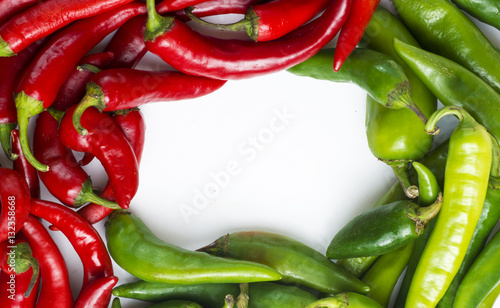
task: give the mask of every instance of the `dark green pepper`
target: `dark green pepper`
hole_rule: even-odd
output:
[[[330,69],[333,65],[335,49],[324,49],[305,61],[286,70],[296,75],[311,77],[316,79],[325,80],[336,82],[349,82],[357,85],[361,88],[368,92],[370,96],[382,105],[391,109],[399,109],[406,108],[413,111],[425,124],[427,119],[425,116],[411,99],[411,84],[402,66],[387,55],[373,50],[361,48],[356,48],[344,62],[341,68],[336,72]]]
[[[263,282],[261,283],[253,283],[249,284],[249,290],[248,295],[249,297],[248,308],[302,308],[319,299],[311,293],[295,286],[290,286],[269,282]]]
[[[396,201],[392,203],[370,209],[357,216],[351,220],[334,236],[327,249],[326,255],[332,259],[337,259],[369,256],[386,254],[403,246],[412,242],[422,234],[428,221],[432,219],[440,210],[442,198],[438,198],[431,206],[425,207],[421,207],[415,203],[404,200]]]
[[[383,308],[380,304],[366,296],[355,293],[347,292],[349,293],[341,293],[331,297],[321,299],[308,305],[304,308],[319,308],[323,307],[330,308],[348,308],[346,307],[355,308]]]
[[[500,29],[500,3],[496,0],[452,0],[459,8],[473,16],[479,20],[485,23]]]
[[[257,263],[217,257],[205,253],[187,250],[165,242],[156,237],[139,218],[126,211],[115,211],[110,216],[105,226],[108,249],[110,254],[117,264],[131,274],[140,279],[153,282],[164,282],[182,284],[207,283],[236,283],[280,280],[282,275],[267,266]]]
[[[370,290],[366,285],[317,251],[302,243],[280,234],[252,231],[254,232],[235,232],[221,237],[211,244],[198,250],[218,256],[261,263],[270,267],[281,273],[283,282],[296,284],[327,293],[336,293],[350,291],[361,293],[366,293]]]
[[[172,301],[168,301],[155,304],[147,306],[147,308],[203,308],[202,306],[195,302],[190,301],[186,300],[170,300]]]

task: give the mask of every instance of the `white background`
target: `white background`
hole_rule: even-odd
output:
[[[368,148],[364,126],[366,93],[355,85],[335,83],[294,76],[287,71],[247,80],[230,81],[219,90],[202,98],[178,102],[169,102],[146,105],[141,108],[146,121],[147,132],[144,152],[140,170],[140,187],[130,207],[131,211],[143,220],[157,236],[166,241],[187,249],[196,249],[229,232],[244,230],[266,230],[290,236],[324,253],[333,235],[350,219],[373,205],[395,181],[391,169],[372,155]],[[60,245],[67,262],[74,295],[78,294],[82,279],[81,261],[62,234],[50,231]],[[86,168],[91,172],[95,188],[102,188],[106,182],[106,175],[97,161]],[[138,68],[159,69],[168,67],[156,57],[148,54]],[[136,280],[114,263],[120,284]],[[479,24],[499,48],[497,29]],[[144,307],[146,303],[121,299],[123,307]],[[104,239],[104,225],[100,223],[95,225]],[[452,128],[454,121],[447,121],[439,126]],[[391,3],[382,0],[383,6],[392,10]],[[43,198],[53,200],[43,188]],[[230,16],[226,19],[237,20],[242,16]]]

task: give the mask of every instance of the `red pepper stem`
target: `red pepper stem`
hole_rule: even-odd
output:
[[[0,124],[0,142],[4,151],[6,155],[10,160],[14,160],[17,159],[18,155],[12,151],[11,140],[11,131],[16,128],[17,124],[11,123],[7,123],[5,124]]]
[[[9,45],[5,40],[0,37],[0,57],[11,57],[16,55],[12,50]]]
[[[32,277],[29,284],[24,296],[28,298],[35,285],[39,275],[39,264],[36,258],[33,257],[31,248],[27,242],[22,242],[17,244],[15,248],[13,248],[14,254],[13,258],[15,258],[15,266],[14,270],[16,274],[21,274],[29,270],[29,268],[32,268]]]
[[[418,187],[410,183],[407,172],[409,164],[409,161],[385,161],[393,170],[393,171],[401,185],[404,191],[406,196],[411,199],[417,198],[419,194]]]
[[[184,10],[187,16],[193,21],[201,25],[208,27],[212,29],[224,31],[244,31],[255,41],[257,40],[258,32],[258,17],[255,13],[253,9],[250,8],[247,13],[243,19],[237,22],[229,24],[216,24],[208,22],[198,17],[192,13],[194,7],[189,7]]]
[[[436,216],[439,212],[442,206],[442,193],[439,193],[437,198],[435,202],[429,206],[423,207],[418,206],[417,203],[409,202],[408,208],[407,217],[415,221],[416,226],[415,227],[415,232],[419,235],[423,234],[425,227],[430,220]]]
[[[15,98],[15,102],[17,110],[17,117],[19,128],[19,138],[21,146],[22,151],[27,161],[36,169],[41,172],[46,172],[50,169],[48,166],[43,164],[36,159],[32,153],[29,145],[28,138],[28,131],[29,119],[37,114],[42,113],[45,109],[42,101],[37,100],[27,95],[23,91],[17,94]]]
[[[85,110],[90,107],[95,107],[102,112],[106,107],[103,97],[105,97],[101,87],[92,81],[91,81],[86,84],[86,93],[84,97],[78,105],[75,110],[73,116],[73,124],[76,130],[82,135],[87,135],[88,131],[81,125],[81,117]]]
[[[89,177],[82,185],[82,189],[78,195],[75,199],[74,206],[78,207],[88,202],[93,203],[112,209],[121,209],[121,207],[115,202],[110,201],[103,198],[99,196],[93,191],[91,178]]]
[[[148,18],[146,24],[146,30],[144,34],[145,40],[153,41],[159,36],[165,32],[167,32],[173,23],[174,21],[174,17],[168,16],[162,16],[156,11],[155,6],[155,0],[147,0],[147,6]]]
[[[97,66],[87,63],[85,63],[78,66],[77,65],[77,69],[78,71],[82,71],[86,70],[91,72],[95,74],[101,71],[102,70],[97,67]]]

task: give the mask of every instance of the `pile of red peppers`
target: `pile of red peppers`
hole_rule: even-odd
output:
[[[380,0],[314,0],[306,1],[286,0],[263,1],[255,0],[165,0],[161,1],[97,0],[6,0],[0,2],[0,141],[6,156],[13,161],[12,168],[0,166],[0,282],[0,307],[50,307],[108,307],[112,289],[117,282],[106,246],[93,225],[107,217],[114,209],[127,209],[137,191],[139,182],[139,168],[145,137],[145,123],[138,106],[146,103],[189,99],[209,94],[224,86],[227,80],[249,78],[287,69],[311,57],[339,34],[333,69],[338,70],[360,39]],[[186,24],[187,20],[228,13],[245,14],[244,27],[250,39],[220,39],[196,32]],[[68,270],[59,248],[41,221],[47,222],[52,230],[61,231],[82,260],[83,272],[82,288],[76,300],[71,293]],[[93,190],[91,178],[82,167],[94,159],[99,159],[109,179],[106,188],[98,194]],[[145,71],[134,68],[148,51],[155,54],[176,70],[169,71]],[[40,180],[47,189],[59,202],[40,199]],[[111,33],[114,34],[101,52],[94,53],[95,47]],[[28,133],[29,119],[36,117],[32,141]],[[4,288],[15,280],[15,291]],[[73,152],[84,152],[83,159],[76,158]],[[25,266],[11,266],[17,263]]]

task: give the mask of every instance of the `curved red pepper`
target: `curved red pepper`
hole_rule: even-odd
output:
[[[92,105],[101,111],[113,111],[125,109],[135,108],[147,103],[188,99],[199,97],[212,93],[223,86],[227,82],[224,80],[210,79],[205,77],[188,75],[177,71],[146,71],[134,69],[108,69],[95,74],[87,84],[87,90],[86,94],[74,112],[73,122],[76,128],[80,133],[85,134],[85,130],[80,123],[80,118],[83,112]]]
[[[113,274],[112,262],[104,243],[96,229],[88,222],[73,211],[59,204],[49,201],[37,199],[33,199],[30,213],[45,220],[53,225],[65,235],[79,256],[82,262],[84,275],[82,289],[83,290],[91,283],[99,279]]]
[[[90,108],[85,111],[81,118],[82,124],[88,129],[88,134],[84,136],[78,133],[72,124],[72,119],[76,106],[72,106],[67,110],[60,123],[59,132],[60,139],[64,145],[75,151],[88,152],[94,155],[102,164],[107,174],[113,190],[117,203],[123,208],[128,208],[130,202],[137,191],[139,182],[138,165],[135,155],[129,143],[117,125],[109,115],[105,113],[101,113],[95,108]]]
[[[2,0],[0,3],[0,25],[4,24],[7,21],[14,16],[37,4],[40,0]]]
[[[19,131],[15,129],[11,131],[12,143],[12,152],[18,156],[13,162],[13,169],[19,172],[24,178],[29,187],[31,198],[40,198],[40,181],[37,170],[27,161],[23,155],[19,139]]]
[[[68,270],[64,259],[58,247],[46,229],[37,219],[30,215],[27,219],[23,227],[22,231],[27,240],[30,245],[33,252],[33,256],[38,260],[40,268],[40,273],[43,278],[42,284],[37,302],[37,308],[73,308],[74,302],[70,287]]]
[[[113,61],[114,55],[112,52],[103,52],[88,55],[81,59],[59,90],[55,99],[51,107],[61,111],[65,111],[71,106],[78,103],[81,100],[85,93],[85,83],[97,72],[85,67],[86,65],[90,65],[95,68],[102,69]]]
[[[134,0],[82,0],[78,1],[66,0],[52,0],[42,2],[11,18],[0,27],[0,56],[5,57],[13,56],[37,40],[47,36],[52,33],[77,20],[86,18],[120,7]]]
[[[0,241],[8,240],[9,241],[13,241],[16,234],[22,227],[29,214],[31,203],[30,191],[28,186],[22,175],[17,171],[7,168],[0,167],[0,179],[2,179],[2,183],[0,186],[0,204],[1,208],[0,213]]]
[[[334,71],[338,71],[345,60],[356,47],[363,35],[365,30],[368,25],[375,10],[380,2],[380,0],[354,0],[351,12],[345,24],[339,34],[335,51],[333,66]]]
[[[6,58],[0,58],[0,141],[7,156],[12,160],[16,158],[16,155],[13,155],[11,151],[10,138],[10,131],[17,126],[17,112],[13,96],[14,89],[18,78],[29,63],[33,59],[35,55],[41,48],[46,40],[43,39],[33,44],[20,53],[16,57]]]
[[[182,22],[171,17],[158,15],[154,9],[154,1],[148,0],[148,19],[147,30],[145,34],[146,44],[149,51],[159,56],[166,62],[178,70],[191,75],[204,76],[217,79],[237,79],[248,78],[283,70],[301,62],[313,55],[334,38],[348,17],[352,0],[333,0],[321,16],[302,27],[276,40],[256,43],[252,41],[232,40],[227,40],[206,36],[194,31]]]
[[[208,0],[162,0],[157,6],[158,11],[163,13],[176,11],[177,10],[181,10],[191,6],[193,6],[200,3],[206,2]]]
[[[146,128],[144,119],[142,113],[137,109],[133,109],[128,111],[122,111],[114,114],[113,119],[117,124],[130,144],[135,154],[138,164],[140,163],[144,146]],[[100,221],[109,215],[112,211],[112,209],[106,208],[93,203],[91,203],[84,206],[77,211],[80,215],[92,224],[94,224]],[[114,196],[112,188],[109,182],[108,183],[99,196],[111,201],[114,201]]]
[[[25,296],[25,292],[30,286],[33,275],[33,271],[31,268],[22,274],[18,274],[13,277],[9,273],[2,271],[0,274],[0,285],[2,286],[0,289],[0,306],[3,308],[28,308],[35,307],[35,303],[37,299],[40,280],[40,276],[39,274],[32,288],[32,292],[27,296]]]
[[[75,308],[105,308],[109,305],[112,293],[112,290],[118,281],[118,278],[115,276],[107,276],[94,281],[84,290],[77,299],[75,304]]]
[[[60,201],[67,206],[78,207],[88,202],[94,202],[106,207],[119,208],[117,204],[101,198],[94,193],[92,187],[92,183],[89,176],[76,160],[71,150],[63,145],[58,135],[59,122],[47,111],[40,114],[37,119],[34,133],[33,148],[35,157],[40,161],[51,168],[48,172],[39,173],[39,177],[46,187],[49,192]]]
[[[20,136],[23,152],[30,163],[39,171],[47,171],[47,166],[38,162],[32,154],[29,147],[27,132],[29,118],[42,112],[53,103],[61,86],[66,80],[82,57],[110,33],[115,30],[132,17],[145,13],[145,7],[143,3],[133,2],[90,18],[75,22],[54,34],[37,56],[25,70],[15,90],[16,94],[15,99]]]
[[[224,1],[216,0],[209,0],[193,6],[191,10],[192,13],[199,17],[203,17],[216,15],[229,14],[245,14],[251,6],[255,5],[263,1],[261,0],[228,0]],[[173,16],[180,20],[185,21],[189,21],[190,19],[186,14],[184,10],[179,10],[174,12]],[[165,10],[157,4],[156,8],[159,14],[163,14],[168,12],[168,10]]]

